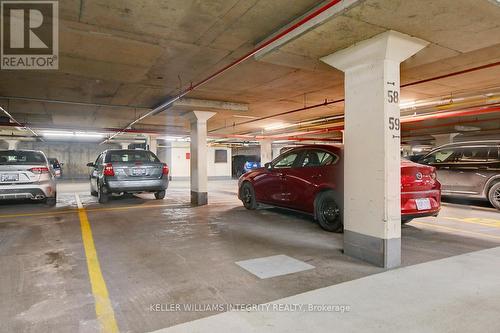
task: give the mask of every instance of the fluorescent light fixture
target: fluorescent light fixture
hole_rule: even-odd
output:
[[[416,101],[412,100],[413,101],[401,101],[400,106],[399,104],[400,108],[407,108],[412,107],[416,105]]]
[[[265,126],[264,129],[266,131],[270,131],[274,130],[283,129],[291,126],[290,124],[280,123],[275,123],[277,124],[268,125],[270,126]]]
[[[103,138],[104,134],[92,132],[84,132],[78,131],[74,132],[70,131],[43,131],[42,134],[44,137],[65,138],[74,139],[99,138]]]
[[[189,142],[190,140],[190,138],[189,137],[171,136],[166,136],[162,137],[159,137],[159,139],[160,139],[171,142]]]

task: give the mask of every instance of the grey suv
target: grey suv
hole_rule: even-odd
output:
[[[436,168],[439,181],[442,185],[442,195],[448,195],[475,198],[487,198],[495,208],[500,209],[500,140],[494,140],[492,141],[481,141],[454,143],[441,146],[432,151],[420,159],[418,163],[430,165]]]
[[[163,199],[169,182],[168,176],[169,172],[168,166],[160,161],[156,155],[149,151],[143,150],[106,150],[99,155],[95,162],[88,163],[87,166],[91,168],[90,177],[90,182],[91,194],[98,197],[99,203],[104,203],[108,201],[109,197],[112,193],[129,193],[154,192],[156,199]]]

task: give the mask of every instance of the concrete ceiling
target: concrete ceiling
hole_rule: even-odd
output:
[[[305,0],[213,0],[209,1],[179,0],[165,2],[142,0],[66,0],[60,2],[60,69],[56,71],[0,71],[0,96],[22,97],[90,103],[98,105],[74,105],[0,98],[0,104],[9,110],[18,120],[39,126],[104,128],[122,127],[187,86],[202,79],[247,52],[271,34],[317,5],[319,1]],[[344,113],[342,103],[242,125],[237,124],[250,120],[240,117],[262,117],[343,97],[343,74],[319,62],[319,58],[390,29],[409,34],[430,41],[428,47],[402,64],[402,84],[421,80],[500,61],[500,7],[487,0],[360,0],[352,7],[312,30],[257,60],[252,58],[191,93],[188,97],[244,103],[249,103],[249,112],[221,111],[209,121],[209,129],[219,134],[256,132],[273,124],[295,122]],[[402,100],[416,100],[447,95],[463,91],[500,87],[500,66],[402,88]],[[135,128],[157,129],[171,135],[186,132],[185,109],[175,107],[143,121]],[[114,107],[105,105],[120,105],[125,107]]]

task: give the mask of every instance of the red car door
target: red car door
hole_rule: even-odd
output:
[[[254,184],[256,195],[258,201],[280,206],[284,206],[285,179],[285,175],[297,161],[299,155],[299,151],[292,151],[281,156],[271,163],[271,166],[262,174],[254,178]]]
[[[338,157],[331,153],[324,150],[316,149],[309,149],[304,151],[297,165],[289,170],[285,175],[285,180],[284,203],[287,207],[311,213],[313,212],[315,197],[320,188],[335,188],[335,183],[333,173],[335,173],[335,167],[332,165],[337,161]]]
[[[261,174],[260,174],[253,179],[253,183],[256,197],[257,201],[265,203],[274,204],[279,204],[282,200],[282,173],[280,170],[271,168],[266,170]]]

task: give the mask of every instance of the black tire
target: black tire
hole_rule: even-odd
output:
[[[403,216],[401,219],[401,223],[404,224],[406,224],[412,221],[414,219],[412,218],[403,218]]]
[[[109,200],[109,195],[103,186],[98,186],[98,202],[102,204],[107,203]]]
[[[155,197],[157,200],[161,200],[165,198],[166,192],[165,190],[161,190],[163,191],[159,191],[154,193]]]
[[[491,186],[488,192],[488,199],[490,202],[495,208],[500,210],[500,182],[497,182]]]
[[[240,197],[244,207],[250,210],[254,210],[258,207],[258,203],[256,201],[255,192],[253,187],[252,184],[247,181],[242,184],[240,191]]]
[[[48,206],[52,207],[56,205],[57,201],[57,192],[56,192],[53,197],[49,197],[45,199],[45,204]]]
[[[343,231],[343,217],[342,208],[340,204],[339,206],[339,201],[333,191],[326,191],[318,194],[315,203],[315,216],[320,226],[326,231],[339,233]]]

